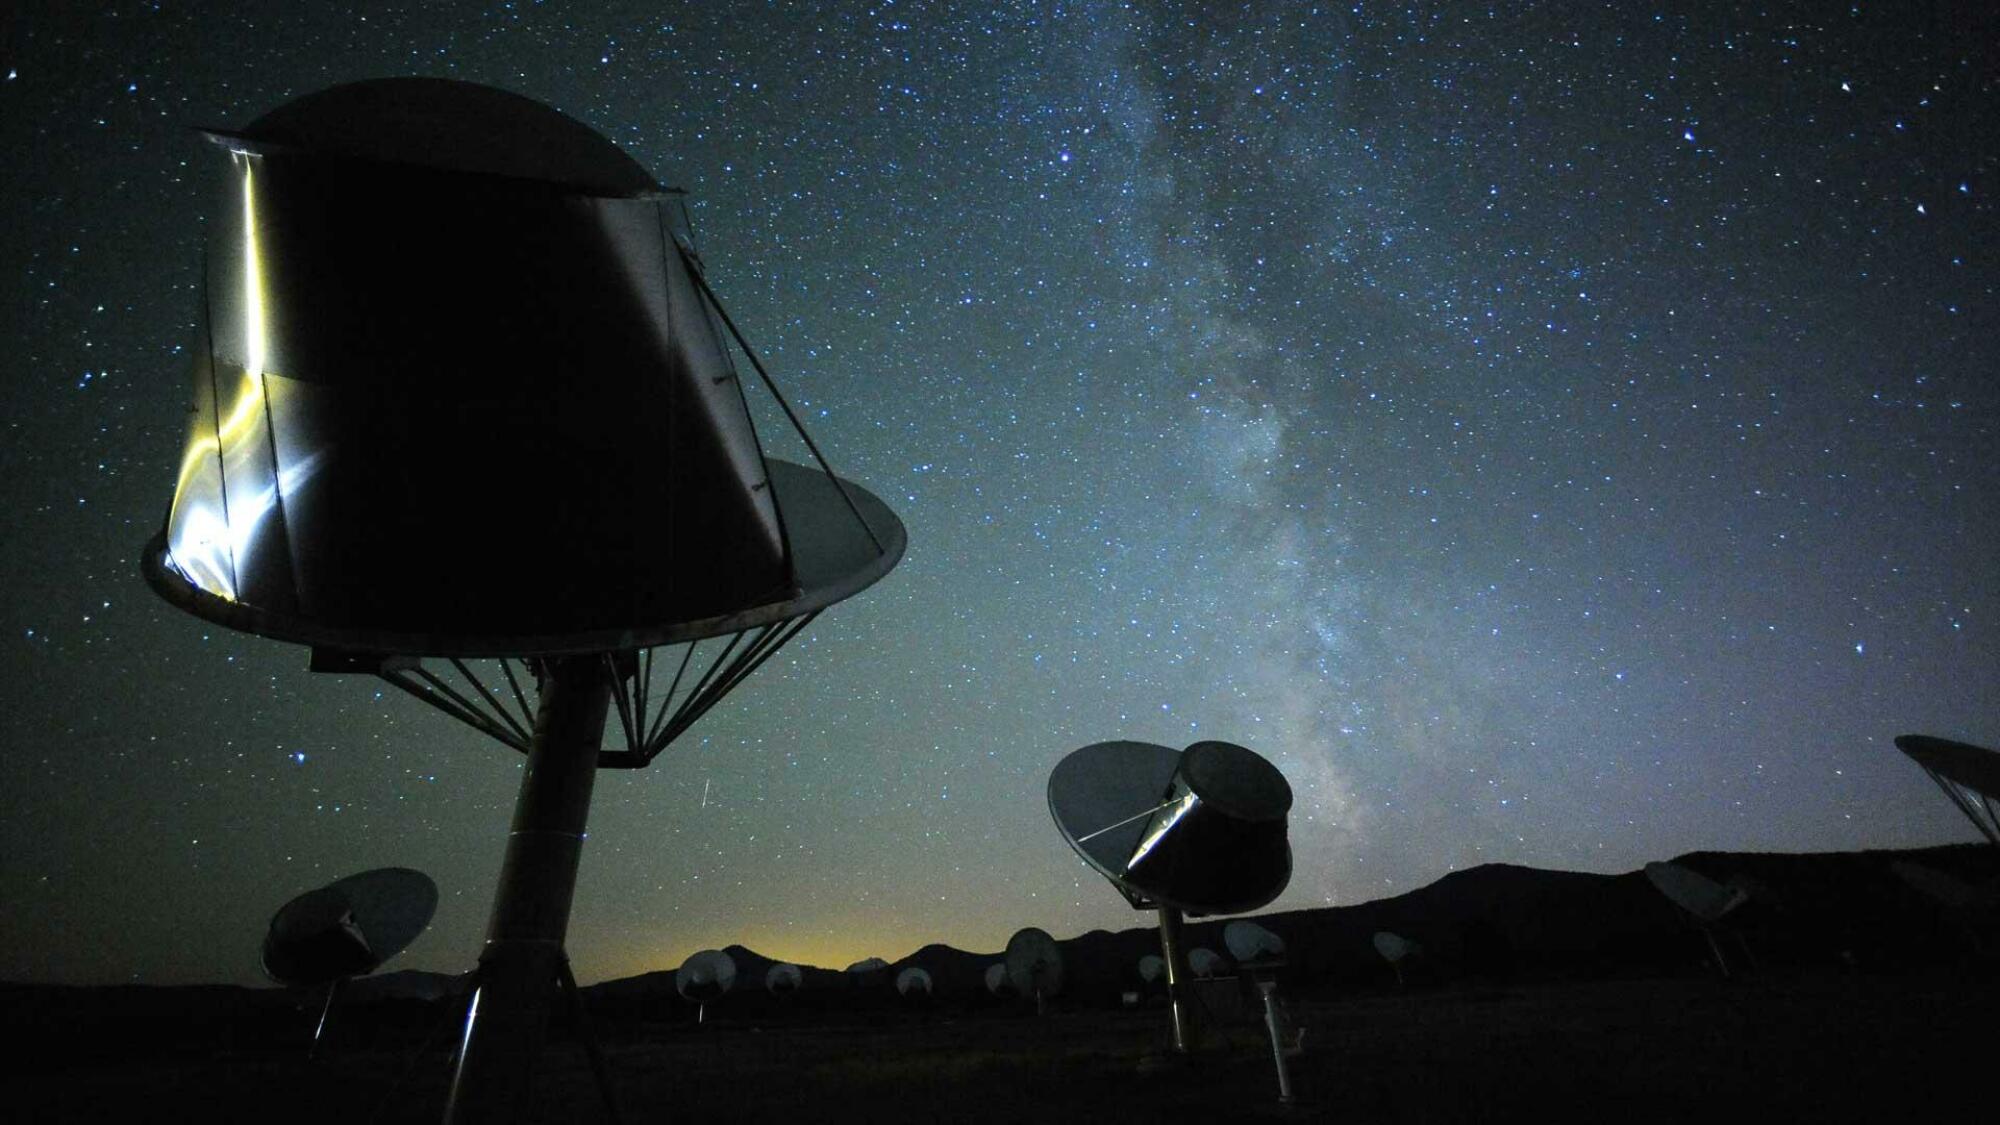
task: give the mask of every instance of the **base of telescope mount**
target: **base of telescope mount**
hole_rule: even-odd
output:
[[[528,1111],[535,1061],[543,1046],[549,1014],[568,966],[563,948],[601,743],[611,700],[610,672],[600,655],[554,658],[543,664],[541,691],[532,740],[470,1006],[444,1121],[449,1125],[491,1125],[516,1121]]]

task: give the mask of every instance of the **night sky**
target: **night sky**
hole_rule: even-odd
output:
[[[990,951],[1025,924],[1062,936],[1143,923],[1055,834],[1043,785],[1062,754],[1099,739],[1236,740],[1273,759],[1293,784],[1297,875],[1274,909],[1362,902],[1486,861],[1614,872],[1693,849],[1844,850],[1973,840],[1972,829],[1889,740],[1908,730],[2000,744],[2000,420],[2000,81],[1988,5],[1601,5],[973,5],[112,4],[36,2],[9,11],[0,92],[4,136],[4,638],[0,638],[0,979],[252,983],[268,915],[294,893],[372,865],[417,866],[443,890],[437,923],[395,966],[460,971],[476,958],[522,759],[369,679],[309,675],[304,650],[215,628],[162,604],[137,577],[138,550],[163,521],[180,449],[200,266],[199,125],[239,126],[287,99],[342,81],[413,73],[490,83],[548,102],[613,138],[665,182],[687,188],[710,277],[840,470],[889,500],[910,529],[909,555],[878,587],[834,608],[646,771],[601,774],[569,946],[585,981],[672,966],[693,949],[738,941],[772,956],[832,966],[940,941]]]

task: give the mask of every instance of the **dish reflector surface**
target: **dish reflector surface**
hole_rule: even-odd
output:
[[[1006,975],[1016,992],[1024,996],[1051,997],[1060,994],[1064,979],[1064,967],[1061,949],[1050,935],[1039,928],[1027,927],[1016,932],[1008,942],[1005,955]]]
[[[709,1000],[729,992],[736,980],[737,968],[733,958],[725,951],[710,949],[696,952],[688,957],[679,968],[675,978],[676,990],[682,997],[694,1000]]]
[[[1270,903],[1289,882],[1292,860],[1284,822],[1292,801],[1289,785],[1275,766],[1248,749],[1229,743],[1201,741],[1182,752],[1147,742],[1115,741],[1087,745],[1064,758],[1051,773],[1047,795],[1053,819],[1071,848],[1139,907],[1169,905],[1197,915],[1243,912]]]
[[[435,911],[438,896],[435,884],[421,872],[406,868],[382,868],[358,873],[291,899],[273,916],[261,954],[266,973],[278,982],[294,985],[315,985],[372,972],[405,949],[426,928]]]
[[[1236,961],[1247,964],[1280,960],[1285,955],[1285,943],[1276,933],[1254,922],[1240,919],[1229,923],[1224,927],[1223,936],[1225,946]]]
[[[1725,885],[1682,865],[1664,861],[1654,861],[1646,865],[1644,872],[1648,880],[1665,896],[1704,924],[1715,922],[1745,902],[1749,896],[1741,887]]]

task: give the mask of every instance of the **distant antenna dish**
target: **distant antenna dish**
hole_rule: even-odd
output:
[[[364,871],[292,898],[273,915],[263,944],[261,960],[266,974],[279,983],[301,987],[327,986],[328,992],[312,1039],[315,1051],[324,1032],[342,981],[371,973],[405,949],[430,924],[438,899],[437,887],[426,875],[412,869],[393,867]]]
[[[1377,953],[1392,967],[1399,987],[1405,983],[1403,962],[1421,953],[1421,945],[1391,931],[1378,931],[1373,935],[1372,942]]]
[[[730,991],[734,984],[737,973],[735,961],[729,954],[720,950],[710,949],[696,952],[688,957],[678,969],[675,979],[676,990],[682,997],[698,1004],[697,1023],[705,1023],[706,1006]]]
[[[1285,954],[1285,943],[1277,934],[1254,922],[1238,919],[1224,926],[1223,941],[1232,958],[1244,966],[1270,964],[1282,961]]]
[[[1050,935],[1039,928],[1027,927],[1016,932],[1008,941],[1005,954],[1006,975],[1018,995],[1035,998],[1038,1011],[1044,1010],[1047,999],[1060,994],[1064,980],[1064,965],[1061,949]]]
[[[1921,767],[1989,842],[2000,845],[2000,753],[1973,745],[1930,736],[1912,734],[1899,736],[1894,740],[1897,747]]]
[[[1193,1049],[1193,1009],[1184,996],[1183,981],[1192,974],[1179,937],[1183,916],[1247,912],[1272,902],[1288,883],[1293,868],[1286,821],[1293,800],[1290,786],[1276,766],[1243,746],[1217,741],[1196,742],[1183,751],[1148,743],[1114,740],[1081,747],[1056,764],[1047,787],[1051,813],[1064,840],[1137,909],[1158,909],[1175,1049],[1183,1054]]]
[[[1378,931],[1372,938],[1374,948],[1383,959],[1393,965],[1400,963],[1421,949],[1418,944],[1390,931]]]
[[[799,965],[788,963],[780,963],[771,965],[765,976],[765,989],[773,995],[789,995],[800,990],[803,984],[803,975]]]
[[[933,990],[932,976],[922,967],[911,966],[903,969],[895,978],[895,987],[898,994],[906,998],[929,997]]]
[[[1679,864],[1655,860],[1644,867],[1644,874],[1658,891],[1702,923],[1714,923],[1743,904],[1749,897],[1744,887],[1720,883]]]
[[[426,875],[412,869],[393,867],[365,871],[293,898],[274,914],[261,952],[264,969],[273,980],[294,986],[315,986],[372,972],[406,948],[429,925],[438,901],[437,887]]]
[[[1188,957],[1190,968],[1196,979],[1208,979],[1214,977],[1223,967],[1223,958],[1212,949],[1205,947],[1196,947],[1190,950]]]
[[[726,952],[710,948],[690,955],[678,969],[675,979],[676,990],[682,997],[700,1002],[718,998],[732,990],[738,973],[734,959]]]
[[[1017,995],[1008,976],[1006,963],[1003,961],[990,964],[984,972],[984,983],[989,993],[995,996],[1008,996]]]
[[[1955,910],[1974,910],[1992,904],[1995,897],[1992,892],[1931,867],[1903,860],[1896,860],[1889,864],[1890,870],[1908,885],[1939,904]]]
[[[1647,878],[1657,890],[1691,916],[1698,924],[1714,955],[1718,972],[1726,978],[1732,975],[1729,964],[1715,933],[1717,923],[1748,900],[1749,894],[1742,884],[1722,884],[1679,864],[1654,860],[1643,868]]]
[[[148,585],[167,602],[215,625],[311,647],[314,670],[370,674],[527,756],[446,1113],[452,1121],[499,1120],[524,1103],[556,986],[576,992],[564,947],[596,768],[645,766],[827,608],[879,581],[903,555],[906,532],[886,503],[835,475],[710,285],[681,201],[609,140],[544,104],[473,83],[404,77],[344,84],[292,100],[238,129],[208,129],[214,171],[189,387],[172,498],[139,563]],[[813,458],[812,467],[767,457],[744,395],[752,370]]]
[[[1148,984],[1158,983],[1165,973],[1165,960],[1157,954],[1148,954],[1141,957],[1137,964],[1137,969],[1142,981]]]

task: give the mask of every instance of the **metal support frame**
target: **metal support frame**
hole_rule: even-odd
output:
[[[1953,803],[1993,845],[2000,846],[2000,807],[1996,807],[1995,798],[1957,784],[1942,776],[1935,770],[1925,767],[1925,772]]]
[[[610,714],[616,715],[624,749],[598,752],[595,765],[605,768],[643,768],[816,618],[817,612],[740,631],[705,649],[702,639],[662,648],[622,651],[556,659],[589,661],[599,666],[610,689]],[[372,670],[379,678],[423,703],[524,754],[531,751],[535,706],[529,701],[540,692],[523,689],[524,679],[542,685],[552,660],[496,659],[506,689],[462,658],[447,659],[457,681],[429,668],[421,659],[384,660]],[[674,668],[663,689],[655,687],[655,670]],[[657,654],[679,648],[678,658]]]

